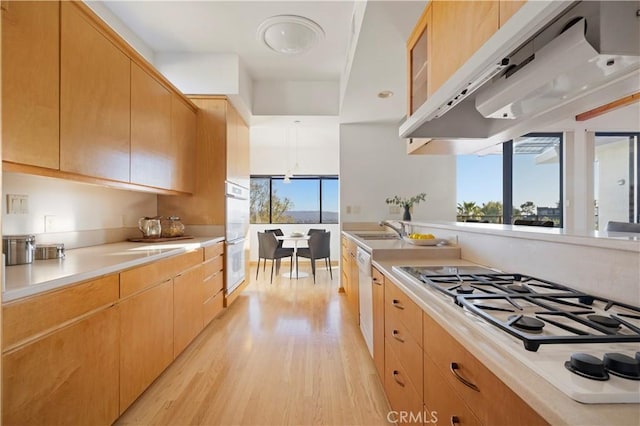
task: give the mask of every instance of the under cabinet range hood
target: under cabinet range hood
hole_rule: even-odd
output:
[[[561,15],[549,18],[546,24],[516,48],[501,53],[500,49],[509,49],[511,44],[505,38],[516,33],[510,21],[502,28],[422,106],[400,126],[400,136],[454,141],[478,139],[478,150],[535,131],[576,114],[629,95],[640,90],[640,1],[582,1],[555,13]],[[493,55],[490,62],[474,70],[471,66],[482,51]],[[476,81],[456,86],[456,80],[467,81],[462,74],[470,76],[485,75],[481,85]],[[514,24],[527,17],[516,14]],[[454,87],[463,90],[446,95]],[[520,12],[527,13],[525,3]],[[487,80],[486,75],[496,74]],[[547,16],[553,12],[545,9]]]

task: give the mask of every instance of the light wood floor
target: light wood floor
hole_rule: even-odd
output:
[[[333,282],[319,261],[315,286],[311,276],[297,280],[279,276],[269,285],[269,268],[255,280],[255,265],[251,269],[251,283],[226,312],[213,321],[185,351],[120,418],[116,424],[200,425],[384,425],[389,408],[372,360],[353,317],[347,306],[344,294],[338,293],[339,268],[333,267]],[[288,271],[288,265],[283,265],[281,272]]]

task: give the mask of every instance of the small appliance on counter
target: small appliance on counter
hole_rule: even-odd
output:
[[[155,217],[144,217],[139,219],[138,224],[138,229],[143,233],[142,237],[134,238],[128,238],[128,241],[133,242],[155,243],[194,238],[193,236],[184,236],[185,226],[181,222],[179,217],[175,216],[161,217],[163,216],[157,216]]]
[[[162,233],[162,229],[160,217],[156,216],[157,217],[144,217],[139,219],[138,224],[138,228],[142,233],[144,238],[160,238]]]
[[[161,217],[161,237],[166,238],[184,237],[185,226],[180,222],[180,217],[176,216],[170,216],[168,217]]]
[[[35,242],[35,235],[8,235],[3,237],[3,252],[5,256],[5,265],[7,266],[27,264],[31,264],[34,258]]]
[[[36,244],[35,249],[35,259],[38,260],[61,259],[65,258],[64,244],[60,243],[55,243],[53,244]]]

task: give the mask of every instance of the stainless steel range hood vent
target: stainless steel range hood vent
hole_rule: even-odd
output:
[[[423,105],[400,126],[400,137],[430,138],[453,141],[461,139],[479,139],[478,149],[535,131],[576,114],[615,100],[640,90],[640,18],[636,15],[640,7],[640,1],[584,1],[568,7],[558,8],[558,2],[527,2],[517,14],[509,21]],[[478,82],[463,76],[490,76],[497,68],[508,61],[507,65],[494,77],[480,86]],[[469,86],[469,81],[476,83],[477,91],[460,92]]]

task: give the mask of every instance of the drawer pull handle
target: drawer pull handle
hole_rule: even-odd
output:
[[[405,385],[403,382],[398,379],[399,373],[397,370],[394,370],[392,374],[395,382],[402,387],[406,386]]]
[[[373,278],[372,280],[374,284],[382,286],[382,282],[377,279],[378,278]]]
[[[480,391],[478,387],[474,384],[463,377],[456,371],[459,367],[457,363],[453,361],[450,365],[450,370],[458,380],[468,387],[474,390],[479,392]]]
[[[456,416],[451,416],[450,423],[451,421],[451,426],[455,426],[460,424],[459,418]]]
[[[399,300],[395,299],[393,299],[392,304],[395,307],[399,309],[404,310],[405,308],[400,302]]]
[[[405,341],[405,340],[398,336],[400,335],[399,331],[394,329],[392,332],[392,336],[397,340],[402,343],[406,342]]]

